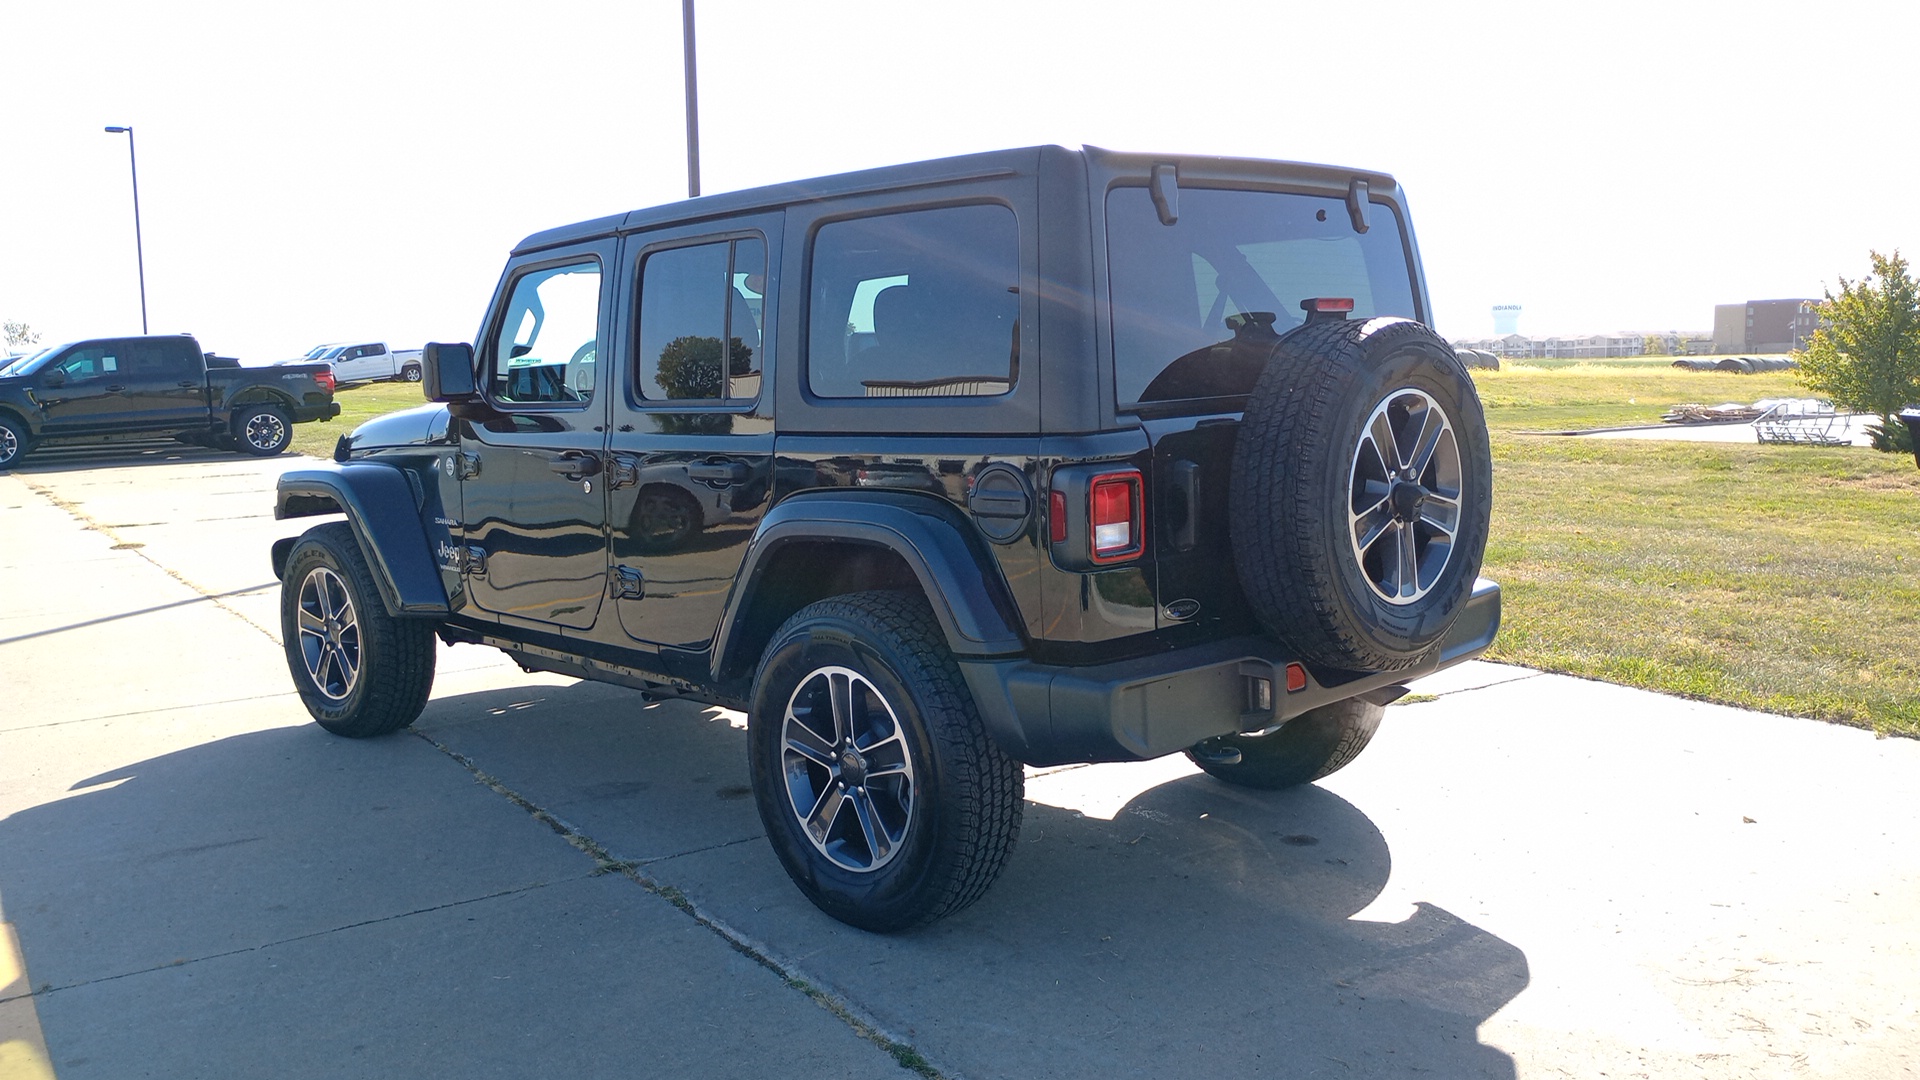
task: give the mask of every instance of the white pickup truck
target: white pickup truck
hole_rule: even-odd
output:
[[[384,342],[347,342],[318,345],[295,363],[324,362],[331,366],[337,382],[341,384],[371,381],[397,381],[418,382],[421,378],[421,349],[391,351]]]

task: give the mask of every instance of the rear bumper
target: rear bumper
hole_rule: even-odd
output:
[[[1029,765],[1145,760],[1181,751],[1208,737],[1270,727],[1322,705],[1392,687],[1476,657],[1489,648],[1499,627],[1501,606],[1499,585],[1481,578],[1457,621],[1438,647],[1411,668],[1324,683],[1309,670],[1304,689],[1286,692],[1286,667],[1294,658],[1264,636],[1233,638],[1161,655],[1103,665],[1072,667],[1038,664],[1023,660],[966,661],[959,663],[987,726],[1006,753]],[[1271,710],[1249,710],[1249,676],[1271,679],[1275,697]]]
[[[331,401],[322,405],[314,406],[301,405],[293,408],[293,420],[297,423],[325,420],[329,420],[339,415],[342,407],[336,402]]]

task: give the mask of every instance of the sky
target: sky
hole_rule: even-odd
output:
[[[1492,305],[1521,304],[1523,334],[1711,329],[1713,304],[1819,295],[1867,272],[1870,249],[1920,255],[1920,145],[1913,136],[1912,72],[1920,6],[1907,2],[1451,2],[1291,3],[1281,0],[876,2],[700,0],[697,21],[703,191],[711,193],[945,155],[1045,143],[1323,162],[1391,172],[1406,191],[1440,333],[1454,339],[1492,334]],[[206,348],[256,364],[292,357],[325,340],[386,339],[396,347],[472,339],[512,245],[541,228],[678,200],[687,193],[679,2],[333,0],[324,4],[12,0],[0,22],[0,319],[30,323],[46,343],[141,330],[128,140],[103,126],[135,127],[149,327],[195,333]]]

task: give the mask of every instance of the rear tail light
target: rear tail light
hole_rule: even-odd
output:
[[[1065,571],[1086,572],[1110,568],[1140,558],[1145,552],[1146,510],[1143,473],[1139,468],[1110,461],[1101,463],[1061,466],[1052,471],[1047,499],[1049,548],[1054,564]]]
[[[1091,481],[1089,499],[1089,517],[1091,529],[1091,556],[1094,562],[1111,562],[1138,554],[1140,549],[1142,488],[1140,473],[1129,471],[1098,476]]]
[[[316,382],[330,394],[335,392],[337,384],[334,374],[330,371],[315,372],[314,378]]]

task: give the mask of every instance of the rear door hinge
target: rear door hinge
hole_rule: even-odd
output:
[[[469,576],[482,577],[486,574],[487,566],[487,553],[481,545],[467,545],[462,552],[460,572]]]
[[[610,593],[614,599],[625,599],[638,600],[644,598],[644,579],[642,573],[638,568],[620,565],[609,568],[609,579]]]
[[[611,455],[607,471],[607,484],[611,490],[635,485],[639,482],[640,464],[636,458],[623,454],[616,453]]]
[[[458,480],[467,480],[477,478],[481,473],[481,457],[477,452],[469,451],[462,451],[456,455],[455,459],[457,476]]]

